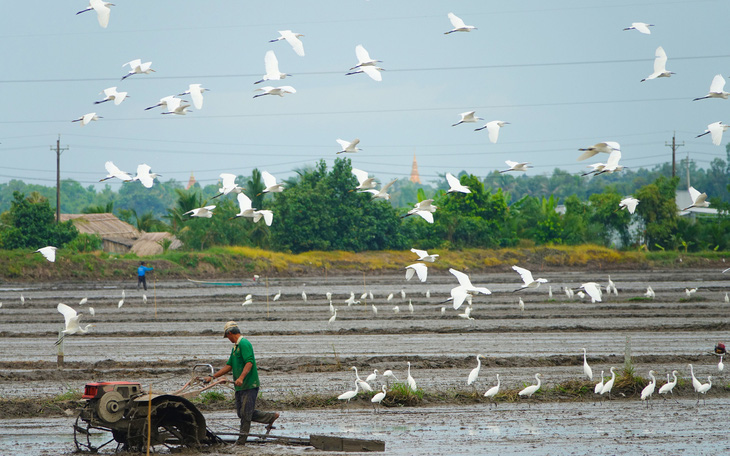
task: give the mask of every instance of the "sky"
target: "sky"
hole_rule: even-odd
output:
[[[715,121],[730,123],[730,99],[691,100],[707,93],[714,74],[730,75],[730,54],[727,31],[730,3],[720,0],[514,1],[343,0],[258,2],[167,0],[115,0],[108,29],[100,28],[94,12],[75,15],[89,4],[82,0],[58,2],[6,2],[0,22],[0,41],[5,62],[0,80],[0,183],[15,179],[54,187],[57,137],[66,149],[61,156],[61,176],[92,186],[107,175],[103,165],[108,159],[129,173],[145,162],[166,181],[172,178],[186,184],[192,172],[201,185],[216,184],[220,172],[249,175],[254,167],[283,179],[323,158],[330,167],[340,149],[335,140],[360,138],[360,153],[345,155],[380,181],[409,177],[415,153],[423,182],[437,181],[439,175],[464,171],[480,176],[505,167],[504,160],[532,162],[531,174],[551,174],[556,167],[577,174],[606,155],[577,163],[578,149],[606,140],[621,143],[622,164],[631,168],[648,167],[671,160],[671,149],[665,145],[676,131],[679,159],[688,156],[706,169],[714,158],[726,159],[725,146],[714,146],[708,136],[694,138]],[[143,110],[165,96],[183,92],[193,82],[208,88],[203,108],[183,116],[161,115],[162,109]],[[253,98],[264,70],[264,54],[273,49],[281,71],[294,75],[270,84],[295,86],[296,94]],[[361,43],[385,70],[379,83],[362,74],[346,76],[347,69],[357,64],[354,47]],[[652,72],[656,47],[664,47],[672,77],[640,82]],[[300,58],[285,41],[271,43],[281,29],[301,33],[306,55]],[[94,104],[102,90],[113,85],[130,94],[121,105]],[[152,62],[153,73],[120,80],[128,70],[121,65],[136,58]],[[489,143],[487,132],[473,130],[491,120],[507,121],[496,144]],[[478,29],[468,33],[443,34],[452,28],[447,16],[450,11]],[[452,127],[461,112],[473,110],[486,121]],[[622,30],[634,21],[654,24],[651,35]],[[104,117],[83,127],[71,121],[91,111]],[[123,183],[109,181],[115,190]]]

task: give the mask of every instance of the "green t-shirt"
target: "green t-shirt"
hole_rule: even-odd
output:
[[[259,387],[259,380],[253,348],[250,342],[241,336],[233,348],[227,364],[231,366],[234,381],[239,378],[243,371],[245,366],[248,362],[252,363],[252,368],[243,380],[242,386],[235,386],[235,391],[251,389]]]

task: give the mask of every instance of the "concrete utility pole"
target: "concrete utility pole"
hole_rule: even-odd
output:
[[[60,223],[60,157],[62,152],[69,149],[68,146],[61,148],[60,145],[60,133],[59,135],[54,149],[54,146],[50,146],[52,151],[55,150],[57,158],[56,163],[57,167],[56,178],[56,223]]]
[[[678,148],[685,145],[683,141],[681,144],[676,143],[676,132],[673,132],[673,135],[671,144],[666,142],[665,141],[665,146],[671,147],[672,149],[672,177],[675,177],[676,173],[676,152]]]

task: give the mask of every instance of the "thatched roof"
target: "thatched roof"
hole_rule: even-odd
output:
[[[154,232],[146,233],[147,232],[141,234],[139,238],[134,243],[130,250],[139,256],[146,256],[155,255],[163,253],[162,242],[165,239],[169,239],[171,242],[169,249],[173,250],[182,246],[182,244],[173,234],[166,232]]]
[[[96,234],[103,238],[122,238],[135,239],[140,236],[140,232],[131,225],[119,219],[111,213],[95,213],[91,214],[60,214],[60,220],[63,222],[71,220],[80,233],[91,234]]]

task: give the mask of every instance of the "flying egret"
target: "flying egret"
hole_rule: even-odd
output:
[[[674,72],[667,71],[666,68],[667,56],[663,48],[660,45],[656,50],[655,54],[654,67],[654,71],[652,74],[641,80],[641,82],[662,77],[670,77]]]
[[[36,250],[35,253],[41,253],[45,259],[49,261],[50,262],[55,262],[56,257],[56,253],[57,247],[51,246],[47,246]],[[420,273],[419,276],[420,278]]]
[[[410,280],[414,274],[417,274],[420,281],[424,283],[427,279],[428,267],[423,263],[414,263],[406,267],[406,274],[405,276],[406,280]]]
[[[424,250],[414,249],[416,248],[411,248],[410,251],[414,253],[418,256],[418,261],[421,261],[433,263],[439,256],[439,254],[428,254],[428,252]]]
[[[278,38],[268,41],[271,42],[275,42],[283,40],[287,41],[295,52],[298,55],[303,57],[305,54],[303,44],[299,37],[303,37],[303,34],[295,33],[290,30],[285,30],[283,31],[279,31],[280,36]]]
[[[120,105],[127,97],[128,92],[118,92],[116,86],[114,87],[110,87],[105,89],[101,92],[105,95],[104,99],[99,101],[95,101],[94,104],[99,104],[104,103],[108,101],[113,101],[116,106]]]
[[[493,401],[496,408],[498,405],[495,401],[491,400],[498,394],[500,387],[500,383],[499,374],[496,374],[497,381],[497,385],[491,388],[484,393],[484,396],[488,398],[491,409],[491,407]]]
[[[272,302],[273,300],[274,302],[279,300],[281,296],[281,290],[279,290],[277,294],[272,298]]]
[[[655,390],[656,384],[656,379],[654,375],[656,373],[651,369],[648,374],[652,381],[645,387],[643,389],[640,396],[641,400],[649,400],[653,394]],[[649,404],[647,401],[647,408]]]
[[[478,354],[477,356],[476,354],[477,363],[477,367],[474,368],[469,374],[467,380],[467,386],[472,385],[475,383],[478,377],[481,367],[481,358],[485,358],[486,359],[482,354]],[[476,392],[476,388],[474,385],[475,390]]]
[[[407,383],[408,387],[410,391],[415,392],[417,391],[417,387],[416,382],[410,373],[411,368],[411,364],[408,360],[407,365],[408,363]]]
[[[357,138],[350,142],[337,138],[336,141],[342,148],[337,154],[346,153],[355,153],[362,150],[356,147],[361,141]]]
[[[253,222],[257,223],[263,218],[267,226],[271,226],[273,219],[273,213],[269,210],[256,210],[252,205],[250,198],[244,193],[238,193],[237,198],[239,206],[239,213],[234,216],[237,217],[245,217],[252,218]]]
[[[513,171],[524,172],[528,169],[532,167],[530,162],[517,162],[509,160],[504,161],[509,167],[508,169],[499,171],[499,173],[503,173]]]
[[[78,305],[80,306],[86,304],[88,302],[88,298],[86,297],[85,297],[81,299]]]
[[[702,394],[703,396],[702,401],[703,399],[703,404],[705,404],[705,399],[704,397],[709,390],[711,389],[712,385],[712,376],[708,376],[708,383],[700,384],[699,388],[697,389],[698,395],[698,396],[697,404],[699,404],[699,395]]]
[[[214,205],[209,205],[211,206],[206,206],[198,208],[193,209],[184,213],[183,215],[187,215],[189,214],[193,217],[212,218],[213,214],[213,210],[217,207]]]
[[[72,120],[72,122],[79,122],[82,127],[88,124],[93,121],[96,121],[104,117],[98,116],[95,112],[91,112],[91,113],[84,114],[84,115],[76,119]]]
[[[459,125],[463,123],[474,123],[478,121],[479,120],[484,120],[486,119],[476,116],[475,115],[475,111],[467,111],[469,112],[464,112],[460,114],[461,120],[451,126],[455,126]]]
[[[177,98],[173,95],[169,95],[164,97],[159,100],[159,102],[154,105],[145,108],[145,110],[149,110],[153,109],[157,107],[164,107],[169,110],[170,110],[168,104],[174,104],[178,106],[179,106],[180,102],[175,102],[174,100],[182,100]]]
[[[357,368],[353,365],[350,369],[355,371],[356,377],[356,382],[360,387],[363,391],[371,392],[373,391],[369,384],[361,379],[359,376]]]
[[[154,183],[154,179],[160,176],[159,174],[155,173],[150,173],[151,167],[146,164],[140,164],[137,168],[136,174],[132,181],[140,181],[144,187],[148,188],[152,187]]]
[[[582,289],[591,297],[592,303],[598,302],[602,302],[602,293],[600,285],[594,282],[589,282],[581,285],[578,289]]]
[[[83,334],[88,332],[90,327],[95,326],[92,324],[88,324],[82,328],[79,324],[79,320],[82,315],[66,304],[58,303],[57,309],[64,317],[65,327],[62,331],[62,335],[55,344],[56,345],[60,344],[65,336],[79,333]]]
[[[271,87],[273,86],[266,86],[254,90],[264,92],[256,95],[252,98],[255,98],[267,95],[277,95],[282,97],[286,94],[292,94],[297,92],[293,87],[289,86]]]
[[[210,90],[206,88],[203,88],[201,84],[197,83],[195,84],[189,84],[188,90],[187,90],[177,95],[179,96],[190,95],[194,105],[196,109],[200,110],[202,109],[204,100],[203,95],[204,91],[205,92]]]
[[[476,29],[476,26],[466,25],[463,20],[454,14],[455,13],[450,12],[447,16],[451,23],[454,28],[444,33],[444,34],[448,34],[456,32],[469,32]]]
[[[627,27],[622,30],[626,31],[631,30],[635,30],[643,34],[651,34],[651,32],[649,28],[655,25],[641,22],[633,22],[630,27]]]
[[[345,74],[348,75],[353,75],[363,73],[367,75],[372,79],[378,82],[382,82],[382,76],[380,72],[385,70],[383,68],[375,66],[362,66],[354,70],[351,71]]]
[[[511,268],[519,274],[524,282],[522,286],[514,291],[519,291],[526,288],[537,288],[543,283],[547,283],[549,280],[542,278],[534,279],[532,274],[530,270],[514,265]]]
[[[220,173],[221,182],[221,186],[219,189],[219,194],[214,196],[213,198],[216,198],[222,195],[226,195],[232,192],[239,194],[243,191],[243,188],[239,186],[235,183],[235,179],[238,177],[234,174],[228,173]]]
[[[382,384],[382,392],[376,394],[371,398],[371,402],[373,405],[374,409],[377,414],[377,408],[375,408],[375,404],[379,404],[377,405],[380,406],[387,393],[386,390],[386,386]]]
[[[491,291],[484,287],[475,287],[471,282],[468,275],[467,275],[450,267],[449,272],[457,278],[459,285],[451,290],[451,299],[453,299],[453,305],[455,310],[459,309],[468,295],[480,293],[487,295],[491,294]]]
[[[105,168],[109,174],[105,178],[101,179],[100,178],[100,182],[113,178],[117,178],[123,181],[128,182],[133,180],[133,177],[129,173],[122,171],[111,161],[107,161],[105,164]]]
[[[277,183],[275,177],[266,171],[262,171],[261,174],[265,188],[259,193],[270,193],[283,192],[284,188],[283,183]]]
[[[580,151],[585,152],[578,157],[577,161],[581,161],[591,157],[599,153],[604,153],[609,154],[615,150],[620,150],[620,145],[618,142],[610,141],[601,142],[587,148],[577,149]]]
[[[427,199],[419,202],[415,204],[413,209],[409,210],[407,214],[401,217],[407,217],[411,215],[417,215],[421,217],[429,223],[434,223],[433,214],[438,207],[432,204],[434,200],[432,199]]]
[[[129,66],[130,70],[126,75],[122,77],[122,81],[123,80],[135,74],[148,74],[156,71],[151,68],[152,61],[142,63],[141,59],[135,59],[122,65],[122,67]]]
[[[583,371],[587,378],[588,377],[592,382],[593,378],[593,375],[592,370],[590,366],[587,361],[587,353],[585,348],[583,348],[584,356]]]
[[[648,285],[647,290],[644,295],[645,296],[649,298],[654,299],[655,295],[655,293],[651,286],[649,286]]]
[[[722,372],[724,370],[723,355],[720,355],[720,359],[718,365],[717,364],[718,370],[718,371]]]
[[[601,391],[604,385],[604,372],[602,369],[601,374],[601,381],[595,385],[594,390],[594,394],[600,394]]]
[[[349,69],[353,70],[359,67],[368,66],[374,66],[378,63],[383,62],[380,60],[371,59],[366,49],[360,44],[355,47],[356,56],[358,60],[358,64]]]
[[[344,400],[348,401],[345,403],[349,404],[349,401],[357,395],[359,391],[359,386],[357,381],[356,380],[355,385],[356,386],[355,390],[345,392],[337,397],[338,400]]]
[[[358,186],[354,189],[359,190],[363,190],[374,189],[378,183],[375,182],[375,178],[371,178],[366,171],[364,171],[354,168],[350,169],[358,181]]]
[[[704,96],[693,99],[693,101],[696,101],[709,98],[718,98],[727,99],[730,95],[730,93],[724,91],[724,87],[726,82],[722,75],[718,74],[713,77],[708,94]]]
[[[109,22],[110,16],[110,6],[117,6],[114,4],[109,2],[105,2],[101,0],[89,0],[89,6],[83,10],[77,12],[76,15],[80,14],[85,12],[94,10],[97,14],[97,18],[99,25],[103,28],[107,28]]]
[[[711,204],[707,201],[706,202],[707,194],[705,193],[701,193],[694,188],[695,187],[690,186],[688,190],[692,203],[692,204],[682,210],[685,211],[693,207],[707,207]]]
[[[595,174],[601,172],[605,168],[606,164],[607,163],[596,163],[586,166],[592,168],[591,171],[586,172],[581,174],[581,176],[586,176],[591,174]]]
[[[284,79],[288,76],[292,76],[291,74],[283,73],[279,71],[278,60],[273,50],[269,50],[265,55],[265,61],[264,59],[266,73],[262,77],[262,79],[258,80],[253,84],[258,84],[265,81],[274,80],[279,80]]]
[[[712,141],[714,145],[719,146],[722,141],[723,132],[730,128],[730,125],[726,125],[719,121],[708,125],[704,133],[696,136],[696,138],[709,134],[711,134]]]
[[[468,187],[461,184],[459,179],[454,176],[450,173],[446,173],[445,177],[450,187],[447,193],[453,192],[470,193],[472,192]]]
[[[611,173],[623,170],[623,166],[619,165],[619,162],[621,158],[621,150],[613,150],[610,154],[608,159],[604,167],[599,171],[595,172],[595,175],[599,175],[605,173]]]
[[[619,202],[619,210],[623,209],[627,209],[630,214],[634,214],[635,211],[638,204],[640,200],[637,199],[632,197],[626,197]]]
[[[615,367],[610,367],[611,377],[603,386],[600,393],[602,395],[608,393],[610,399],[611,394],[610,394],[612,389],[615,382]]]
[[[498,139],[500,128],[511,123],[503,121],[498,120],[494,120],[487,123],[482,127],[475,129],[475,131],[484,130],[482,129],[487,129],[489,137],[490,143],[496,143]]]
[[[190,104],[182,104],[186,101],[179,98],[173,97],[168,100],[166,107],[167,107],[167,111],[164,111],[160,114],[167,115],[171,114],[178,115],[186,115],[186,113],[191,112],[188,108],[189,108]]]
[[[381,198],[382,199],[389,200],[391,195],[387,192],[391,186],[397,182],[397,179],[393,179],[393,180],[386,184],[381,186],[380,190],[373,189],[369,189],[362,191],[365,192],[373,194],[373,199]]]
[[[337,314],[337,310],[335,307],[334,312],[330,318],[329,317],[328,324],[330,324],[336,321]]]
[[[664,395],[668,393],[673,394],[673,390],[677,383],[677,376],[675,375],[679,372],[675,370],[671,372],[674,379],[673,381],[669,381],[669,372],[667,375],[667,383],[660,388],[658,393]],[[665,401],[667,396],[664,396]]]
[[[529,386],[525,388],[518,392],[518,396],[530,398],[534,393],[538,391],[541,385],[541,381],[540,379],[541,375],[542,374],[538,373],[535,375],[536,381],[537,379],[537,384]]]

